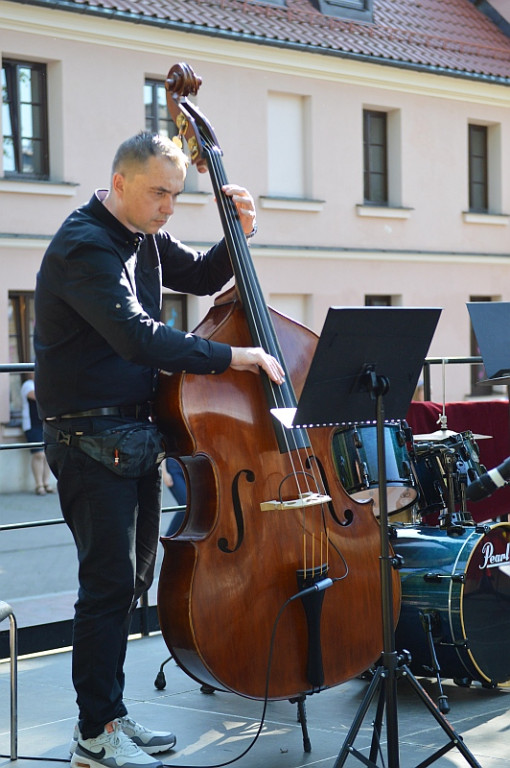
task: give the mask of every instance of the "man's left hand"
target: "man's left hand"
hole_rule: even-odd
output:
[[[256,212],[254,200],[249,192],[245,188],[232,184],[227,184],[222,187],[222,191],[227,195],[231,197],[236,206],[239,216],[241,225],[246,236],[251,233],[255,227],[256,219]]]

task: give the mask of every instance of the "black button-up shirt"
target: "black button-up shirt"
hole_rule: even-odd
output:
[[[198,373],[222,373],[231,363],[231,347],[171,328],[160,322],[162,285],[180,292],[209,296],[222,288],[233,274],[224,240],[205,253],[193,251],[162,231],[154,236],[131,232],[112,215],[95,194],[88,203],[72,213],[64,222],[47,249],[38,274],[35,296],[35,388],[41,418],[106,406],[128,405],[146,402],[154,398],[158,370]]]

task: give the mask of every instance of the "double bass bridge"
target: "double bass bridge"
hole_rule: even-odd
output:
[[[300,493],[297,498],[286,500],[275,500],[263,502],[260,505],[261,511],[281,511],[297,509],[314,506],[322,505],[331,501],[331,497],[328,495],[309,491],[311,492]]]

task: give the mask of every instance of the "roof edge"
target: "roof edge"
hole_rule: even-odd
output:
[[[101,6],[78,5],[70,0],[7,0],[14,3],[70,12],[155,27],[239,42],[244,42],[336,57],[355,61],[375,64],[408,70],[464,79],[495,85],[510,86],[510,78],[405,61],[366,54],[362,54],[289,41],[214,28],[138,14],[115,9],[107,9]]]
[[[490,19],[506,36],[510,37],[510,22],[495,9],[490,2],[490,0],[469,0],[473,5]]]

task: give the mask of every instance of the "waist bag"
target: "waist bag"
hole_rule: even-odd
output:
[[[128,424],[115,427],[93,435],[70,435],[58,429],[58,441],[78,448],[116,474],[128,478],[137,478],[146,474],[162,462],[166,455],[166,448],[163,436],[155,424]]]

